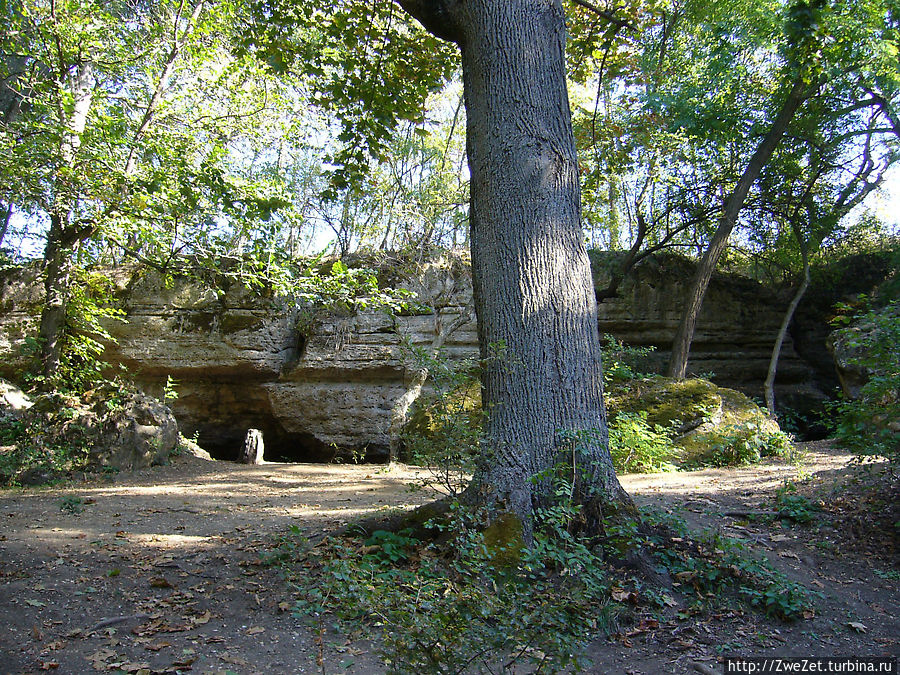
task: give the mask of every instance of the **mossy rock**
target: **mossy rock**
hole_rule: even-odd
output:
[[[450,393],[443,402],[439,402],[434,395],[424,394],[414,404],[412,412],[403,430],[404,435],[427,438],[431,438],[441,431],[443,426],[441,418],[444,415],[458,414],[465,415],[472,426],[480,424],[482,406],[480,381],[474,380]]]
[[[664,377],[651,377],[613,385],[607,393],[607,402],[610,420],[622,411],[634,414],[645,411],[649,426],[670,430],[674,441],[681,451],[679,464],[684,467],[742,464],[758,461],[761,457],[786,453],[790,448],[790,440],[759,406],[742,393],[721,387],[702,379],[675,380]]]
[[[721,417],[723,410],[723,399],[720,388],[706,380],[700,379],[675,380],[663,377],[651,377],[613,383],[607,392],[607,405],[611,419],[621,412],[633,413],[646,412],[648,425],[672,431],[675,436],[681,436],[708,422],[714,422]]]
[[[621,413],[646,416],[647,426],[669,434],[679,452],[671,460],[682,467],[715,466],[751,463],[765,456],[788,453],[791,441],[758,405],[742,393],[718,386],[704,379],[677,380],[660,376],[611,383],[605,393],[610,424]],[[472,429],[480,423],[481,410],[480,387],[476,381],[449,395],[445,410],[436,409],[426,396],[420,400],[404,430],[406,437],[433,439],[449,431],[446,420],[455,413],[465,415]]]

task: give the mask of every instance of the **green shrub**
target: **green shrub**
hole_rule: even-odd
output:
[[[424,349],[407,344],[404,351],[416,368],[427,369],[430,390],[420,396],[414,405],[410,419],[404,428],[402,438],[408,458],[412,463],[428,467],[431,473],[429,483],[434,484],[450,495],[456,495],[465,487],[473,470],[480,450],[481,432],[483,419],[478,367],[470,360],[452,361],[442,354],[433,357]]]
[[[685,455],[684,467],[691,468],[710,466],[719,467],[745,465],[759,462],[762,458],[776,456],[788,456],[794,451],[790,436],[779,430],[772,429],[765,422],[752,420],[738,425],[731,425],[724,429],[698,434],[691,439],[691,452]]]
[[[637,535],[638,542],[632,541],[627,544],[632,547],[641,542],[682,587],[692,588],[700,601],[705,602],[712,598],[722,602],[729,592],[734,593],[736,597],[768,615],[784,621],[793,621],[804,617],[811,611],[813,599],[818,595],[798,585],[773,568],[765,559],[749,555],[744,543],[713,532],[690,536],[684,523],[670,515],[646,510],[644,520],[656,533],[663,532],[664,536],[657,534],[646,536]],[[671,533],[681,535],[672,538]]]
[[[34,405],[22,413],[21,418],[8,417],[0,419],[0,445],[5,446],[0,454],[0,484],[13,485],[24,481],[44,483],[60,479],[73,472],[86,470],[90,463],[90,450],[95,445],[100,428],[97,422],[105,412],[114,410],[121,406],[123,396],[133,389],[123,382],[106,382],[95,389],[80,395],[56,392],[43,394],[33,399]]]
[[[637,413],[622,412],[609,421],[609,445],[613,463],[617,472],[640,473],[674,470],[673,460],[677,454],[677,449],[668,434],[658,426],[652,429],[647,422],[647,412],[641,411]]]
[[[321,566],[313,584],[303,582],[295,614],[314,624],[322,624],[325,615],[334,615],[338,628],[346,632],[376,629],[380,639],[378,650],[390,673],[513,672],[522,665],[540,672],[558,672],[569,667],[578,670],[585,665],[584,648],[593,637],[603,632],[614,611],[602,560],[555,519],[569,514],[551,508],[537,514],[533,547],[491,543],[483,527],[483,514],[470,514],[456,507],[446,531],[451,540],[450,553],[434,544],[424,545],[404,535],[374,534],[365,549],[333,542],[319,554]],[[419,545],[413,557],[413,544]]]
[[[124,311],[113,304],[114,282],[101,273],[77,268],[73,274],[73,281],[70,285],[64,326],[60,335],[61,347],[60,361],[57,371],[47,380],[44,376],[36,373],[37,369],[24,377],[31,387],[38,390],[80,394],[106,383],[111,366],[102,357],[105,347],[104,343],[114,342],[115,338],[104,328],[104,323],[116,320],[124,321]],[[37,363],[41,350],[40,340],[29,337],[26,341],[26,347]]]
[[[656,349],[653,347],[634,347],[626,344],[609,334],[605,334],[601,337],[604,381],[607,388],[614,382],[626,382],[645,375],[648,356]]]
[[[837,403],[834,409],[837,419],[835,437],[848,449],[852,451],[860,458],[880,456],[888,459],[892,466],[896,466],[900,460],[900,346],[900,301],[894,300],[883,309],[871,310],[858,319],[866,329],[854,332],[849,339],[858,354],[850,362],[870,372],[869,380],[862,386],[856,399],[845,399]]]

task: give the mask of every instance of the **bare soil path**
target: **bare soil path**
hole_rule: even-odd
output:
[[[291,617],[292,593],[274,567],[259,565],[260,559],[292,525],[310,538],[378,509],[423,503],[433,497],[426,491],[409,490],[421,474],[405,467],[270,464],[247,466],[182,457],[171,465],[60,488],[4,490],[0,496],[0,673],[237,673],[384,672],[367,643],[345,644],[327,635],[324,642]],[[900,570],[893,542],[872,541],[865,531],[867,502],[852,493],[857,469],[847,469],[847,456],[825,444],[810,446],[802,489],[827,504],[819,522],[804,527],[752,522],[722,514],[742,510],[766,510],[777,488],[798,475],[796,467],[776,462],[749,468],[624,477],[625,484],[641,503],[676,512],[696,528],[717,528],[744,541],[794,579],[822,594],[814,617],[794,624],[780,624],[747,610],[726,610],[711,616],[684,616],[641,631],[624,625],[621,633],[592,645],[593,672],[639,674],[701,672],[704,667],[722,672],[716,660],[724,653],[818,655],[900,655]],[[828,512],[828,500],[839,503],[852,497],[859,506],[856,520]]]

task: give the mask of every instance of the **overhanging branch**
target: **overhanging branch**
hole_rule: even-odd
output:
[[[439,38],[459,44],[462,40],[462,33],[452,11],[458,0],[395,0],[401,8],[422,24],[427,31]]]
[[[629,22],[616,16],[614,13],[603,9],[587,0],[572,0],[573,3],[588,10],[612,24],[620,28],[627,28],[630,30],[636,30],[635,26]]]

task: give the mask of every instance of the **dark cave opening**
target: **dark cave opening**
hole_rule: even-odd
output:
[[[369,447],[360,452],[354,449],[337,447],[324,443],[311,434],[304,432],[287,432],[278,425],[261,425],[253,427],[224,429],[220,427],[197,429],[197,443],[216,460],[237,461],[242,446],[249,428],[259,428],[263,435],[264,449],[263,459],[268,462],[295,463],[328,463],[336,461],[349,461],[355,459],[373,463],[382,463],[387,461],[387,449]]]
[[[336,449],[323,443],[309,433],[290,433],[278,428],[260,428],[263,434],[265,461],[292,463],[317,463],[333,461]],[[206,430],[200,429],[198,436],[198,444],[216,460],[236,461],[245,439],[248,428],[242,428]]]

